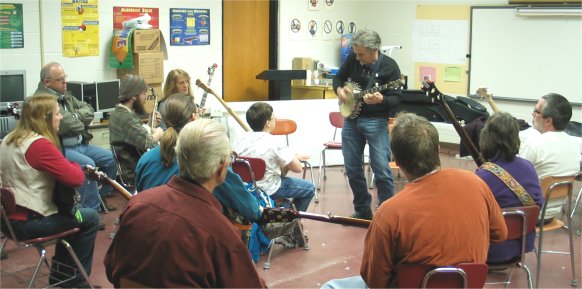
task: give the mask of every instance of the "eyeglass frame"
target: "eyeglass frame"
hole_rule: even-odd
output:
[[[535,118],[536,114],[540,114],[544,119],[546,117],[543,113],[539,111],[535,108],[534,108],[532,113],[532,117],[533,115]]]

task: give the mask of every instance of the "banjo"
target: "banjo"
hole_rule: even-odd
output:
[[[352,119],[356,118],[359,114],[361,110],[363,103],[362,99],[366,94],[384,91],[384,90],[389,89],[396,89],[401,87],[402,83],[401,79],[397,79],[384,85],[374,87],[364,90],[356,83],[348,81],[344,85],[344,87],[348,88],[350,92],[348,93],[346,101],[339,104],[340,111],[343,116]]]

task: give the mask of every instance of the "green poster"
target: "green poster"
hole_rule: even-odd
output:
[[[23,17],[22,10],[23,12],[22,4],[0,3],[0,49],[11,48],[24,48],[23,27]]]

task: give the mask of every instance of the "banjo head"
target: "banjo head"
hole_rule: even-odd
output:
[[[343,117],[355,117],[359,113],[360,101],[362,100],[356,100],[354,96],[358,94],[361,90],[358,84],[351,82],[346,82],[344,86],[351,91],[348,95],[346,101],[340,104],[340,112]]]

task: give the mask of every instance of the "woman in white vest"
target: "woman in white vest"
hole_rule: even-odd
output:
[[[38,95],[27,98],[22,107],[21,116],[16,128],[1,142],[0,149],[0,186],[11,189],[15,195],[16,205],[16,212],[8,217],[18,239],[28,239],[46,236],[64,231],[76,227],[80,227],[80,233],[64,238],[73,248],[85,270],[90,274],[95,240],[99,225],[99,215],[94,209],[79,208],[75,213],[76,217],[67,212],[58,212],[57,206],[53,200],[53,194],[56,182],[72,187],[79,187],[83,182],[85,177],[83,171],[78,164],[67,161],[59,149],[60,143],[57,134],[62,117],[59,106],[55,97],[51,95]],[[75,264],[63,246],[58,242],[55,251],[55,256],[53,260],[53,268],[56,260],[73,268]],[[77,273],[77,278],[58,286],[62,287],[87,288],[88,285],[81,275]],[[49,283],[53,284],[55,279],[60,280],[64,277],[56,273],[51,273],[53,278],[49,278]]]

